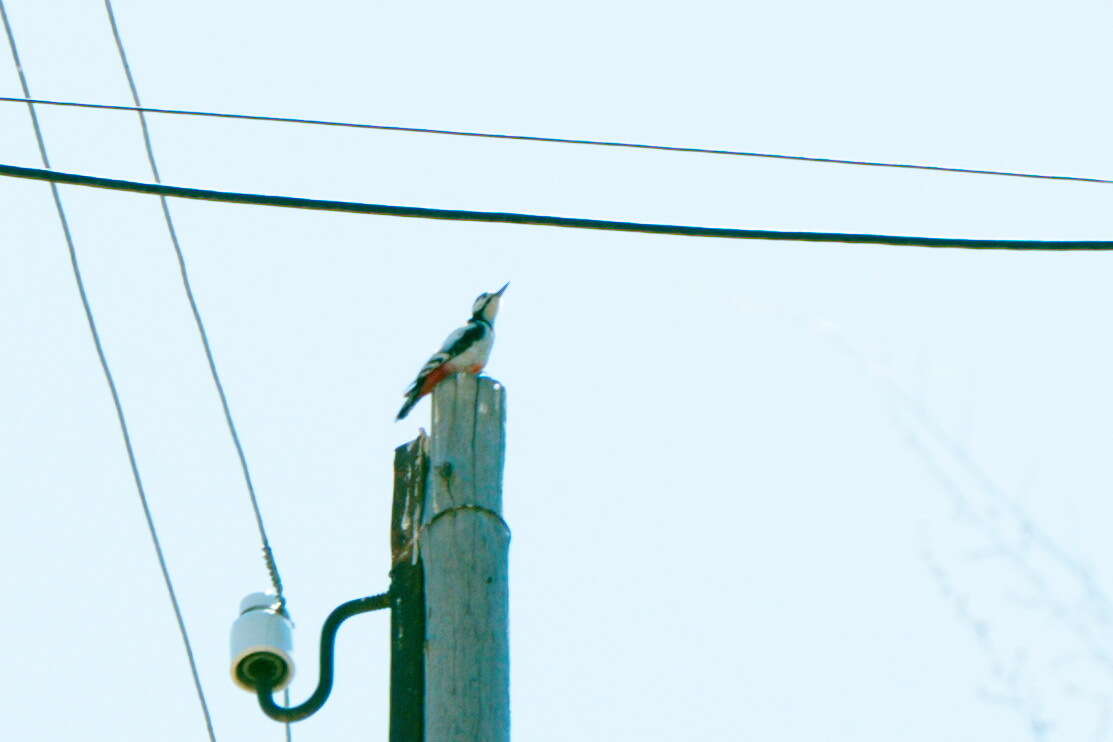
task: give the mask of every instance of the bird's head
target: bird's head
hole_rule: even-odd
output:
[[[474,303],[472,312],[474,318],[483,320],[489,323],[493,323],[498,311],[500,299],[505,290],[509,286],[509,282],[496,292],[490,293],[483,293],[478,296]]]

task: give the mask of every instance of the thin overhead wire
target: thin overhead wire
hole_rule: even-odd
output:
[[[191,309],[208,364],[211,376],[222,406],[224,416],[240,465],[262,546],[264,561],[281,610],[285,613],[286,605],[282,582],[267,534],[247,460],[220,376],[206,329],[193,291],[184,255],[165,194],[159,196],[164,219],[177,260],[184,291]],[[115,43],[135,106],[131,107],[138,113],[146,154],[155,183],[162,183],[154,153],[148,124],[112,6],[111,0],[105,0],[105,7]]]
[[[566,144],[696,154],[796,161],[823,164],[918,170],[949,173],[1113,185],[1113,179],[956,167],[926,164],[889,162],[747,151],[726,149],[663,145],[620,141],[538,136],[351,122],[317,119],[218,112],[182,109],[116,105],[28,98],[0,97],[0,102],[29,103],[55,106],[185,116],[272,122],[307,125],[378,130],[382,131],[558,144]]]
[[[1046,240],[961,238],[822,232],[807,232],[660,224],[503,212],[476,211],[378,204],[210,190],[124,180],[0,164],[0,175],[122,191],[218,202],[438,220],[498,223],[680,236],[731,239],[885,245],[942,248],[1041,251],[1098,251],[1113,250],[1113,240]]]
[[[159,566],[173,610],[184,647],[198,700],[203,714],[207,732],[211,742],[216,740],[210,713],[201,683],[195,658],[181,609],[161,544],[139,470],[120,396],[104,350],[81,273],[72,234],[56,183],[52,182],[50,187],[66,243],[73,273],[99,361],[111,395],[124,443],[131,471]],[[13,31],[3,0],[0,0],[0,11],[11,52],[25,97],[30,98],[29,85],[22,67]],[[27,104],[42,161],[46,168],[51,168],[41,127],[33,104]]]
[[[159,195],[160,205],[178,264],[184,291],[191,309],[208,364],[211,376],[221,404],[227,427],[237,455],[259,534],[265,566],[281,612],[288,615],[287,603],[280,574],[266,530],[247,460],[218,370],[205,326],[196,301],[183,252],[166,197]],[[126,77],[139,120],[145,148],[154,181],[161,184],[161,179],[153,149],[149,128],[115,15],[111,0],[105,0],[105,8],[122,67]],[[284,735],[286,742],[292,742],[292,727],[287,721],[284,725]],[[289,706],[289,687],[284,689],[284,703]]]

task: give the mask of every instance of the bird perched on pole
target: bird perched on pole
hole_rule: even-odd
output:
[[[405,401],[395,420],[402,420],[422,397],[428,394],[444,379],[459,373],[479,374],[487,363],[494,341],[493,324],[498,311],[501,297],[509,282],[496,292],[479,294],[473,305],[471,318],[464,326],[457,329],[446,339],[440,350],[427,361],[405,393]]]

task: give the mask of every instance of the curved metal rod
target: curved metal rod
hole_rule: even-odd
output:
[[[275,704],[272,696],[274,687],[266,683],[262,683],[256,687],[259,703],[264,713],[274,720],[287,723],[299,721],[310,716],[323,706],[331,692],[333,680],[334,652],[335,638],[340,625],[346,619],[358,614],[390,607],[390,592],[373,596],[356,599],[342,604],[332,611],[323,624],[320,641],[320,665],[318,686],[311,696],[302,704],[288,708]]]

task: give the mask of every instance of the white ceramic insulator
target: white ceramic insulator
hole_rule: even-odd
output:
[[[234,682],[242,688],[254,693],[255,689],[244,682],[237,671],[240,664],[245,658],[257,653],[266,653],[276,656],[286,663],[288,670],[285,676],[273,689],[280,690],[289,685],[294,673],[292,624],[289,618],[277,612],[278,602],[274,595],[265,593],[251,593],[241,601],[241,614],[234,623],[231,632],[231,672]]]

